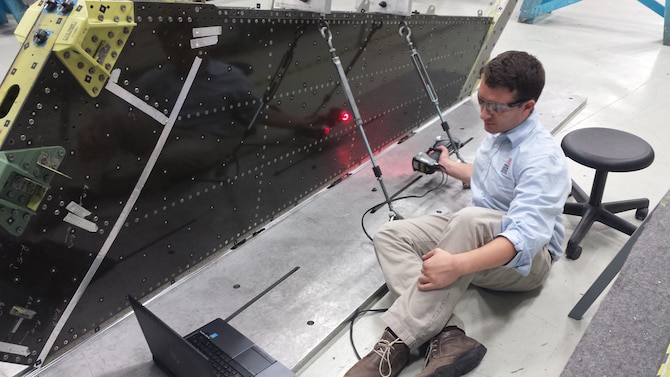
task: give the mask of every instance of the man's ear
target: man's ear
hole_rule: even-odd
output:
[[[523,104],[522,107],[524,112],[527,111],[530,113],[531,112],[532,112],[536,103],[536,100],[532,99]]]

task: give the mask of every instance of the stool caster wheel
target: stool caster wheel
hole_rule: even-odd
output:
[[[644,207],[646,208],[638,208],[635,213],[635,218],[638,220],[643,220],[647,217],[648,213],[648,207]]]
[[[566,248],[566,257],[569,259],[574,260],[578,259],[581,255],[582,251],[582,247],[578,245],[572,245],[569,243]]]

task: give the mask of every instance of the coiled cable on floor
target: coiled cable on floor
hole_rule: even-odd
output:
[[[357,351],[356,347],[354,343],[353,332],[354,323],[358,317],[364,314],[369,313],[383,313],[389,309],[367,309],[365,310],[357,310],[352,318],[350,322],[349,336],[351,345],[357,359],[361,361],[361,357]]]

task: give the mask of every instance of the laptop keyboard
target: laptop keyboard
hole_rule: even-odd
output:
[[[234,361],[218,347],[210,341],[211,340],[201,333],[196,333],[188,337],[188,341],[209,358],[210,362],[215,370],[215,377],[244,377],[230,363]]]

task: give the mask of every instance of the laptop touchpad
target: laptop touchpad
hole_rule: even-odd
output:
[[[239,355],[235,357],[235,360],[255,375],[269,367],[273,363],[267,359],[253,348],[250,348],[245,351]]]

